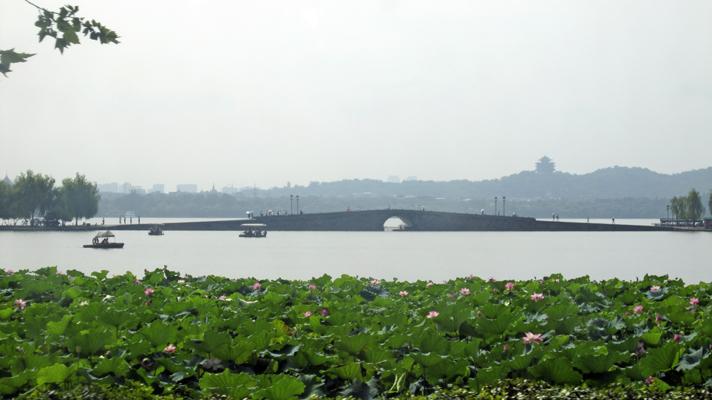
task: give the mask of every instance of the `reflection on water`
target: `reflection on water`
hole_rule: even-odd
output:
[[[709,250],[712,246],[712,233],[642,232],[270,232],[268,239],[240,239],[237,232],[166,232],[165,236],[149,236],[147,232],[119,231],[116,239],[127,243],[123,250],[103,250],[83,249],[81,244],[90,243],[93,232],[48,232],[36,233],[0,232],[0,267],[17,269],[56,265],[61,269],[79,269],[85,271],[105,269],[118,273],[128,270],[140,273],[143,269],[166,265],[175,270],[194,275],[254,276],[260,278],[308,278],[326,273],[336,277],[342,273],[385,278],[442,280],[473,274],[483,277],[526,279],[559,272],[570,278],[586,274],[596,279],[615,277],[633,279],[651,273],[683,278],[686,282],[712,281],[712,272],[709,268]]]

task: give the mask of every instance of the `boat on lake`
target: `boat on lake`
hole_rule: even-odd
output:
[[[155,226],[151,227],[148,233],[148,235],[157,236],[163,235],[164,234],[162,228],[158,225],[153,225]]]
[[[85,248],[106,249],[123,248],[125,243],[112,241],[110,240],[116,236],[112,232],[108,231],[97,233],[97,235],[92,239],[92,244],[82,246]]]
[[[266,224],[256,223],[249,223],[240,225],[240,228],[243,229],[243,233],[240,234],[239,237],[248,238],[266,238],[267,234],[267,228]]]

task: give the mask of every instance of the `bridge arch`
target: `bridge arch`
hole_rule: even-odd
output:
[[[409,219],[399,214],[395,214],[386,218],[383,222],[383,231],[404,231],[413,226]]]

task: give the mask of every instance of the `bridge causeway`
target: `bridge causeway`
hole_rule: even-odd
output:
[[[240,225],[247,222],[266,224],[269,231],[384,231],[384,221],[392,217],[398,217],[405,223],[407,231],[665,231],[672,230],[664,227],[613,224],[543,221],[528,217],[516,217],[401,209],[385,209],[379,210],[351,211],[284,215],[257,216],[250,220],[237,219],[213,221],[181,222],[161,224],[165,230],[201,231],[240,230]],[[123,225],[105,226],[104,229],[121,230],[148,230],[153,224]]]

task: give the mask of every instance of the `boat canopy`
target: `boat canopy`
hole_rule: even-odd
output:
[[[267,226],[266,224],[256,223],[250,223],[246,224],[241,224],[240,227],[243,228],[266,228]]]
[[[104,231],[106,232],[101,232],[96,235],[95,238],[106,238],[115,237],[115,235],[113,233],[109,231]]]

